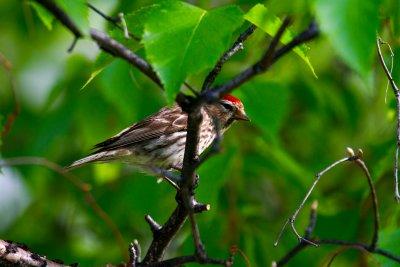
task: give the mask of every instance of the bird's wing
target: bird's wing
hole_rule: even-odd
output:
[[[170,108],[162,108],[159,112],[125,129],[118,134],[100,143],[95,145],[94,149],[97,149],[95,153],[127,147],[139,142],[149,140],[167,134],[180,131],[186,131],[187,121],[187,116],[178,105],[176,105]]]

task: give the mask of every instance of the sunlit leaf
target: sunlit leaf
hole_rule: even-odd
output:
[[[257,4],[244,15],[244,18],[254,24],[261,29],[271,36],[275,36],[275,35],[282,23],[281,19],[269,11],[265,6],[261,4]],[[310,49],[304,44],[303,44],[293,49],[293,50],[299,57],[303,59],[312,72],[315,77],[317,76],[312,65],[308,56],[307,55],[307,51]],[[287,44],[293,39],[294,35],[291,31],[287,29],[283,35],[280,40],[283,44]]]
[[[30,2],[30,4],[36,12],[38,16],[42,22],[48,30],[52,30],[52,25],[54,18],[54,16],[48,11],[45,8],[33,1]]]
[[[165,87],[168,100],[172,102],[180,87],[188,75],[197,73],[202,70],[212,67],[221,55],[227,48],[231,39],[231,35],[242,23],[242,12],[235,6],[227,6],[208,11],[202,9],[183,2],[171,1],[164,1],[159,7],[149,14],[145,26],[143,36],[143,42],[148,60],[150,61]]]
[[[80,88],[83,89],[98,75],[112,62],[114,58],[110,55],[106,53],[102,52],[100,52],[95,61],[94,65],[93,70],[90,76],[83,86]]]
[[[327,0],[316,0],[316,14],[321,30],[325,33],[332,44],[332,46],[348,65],[361,74],[366,75],[371,69],[373,57],[373,52],[375,49],[375,40],[377,31],[379,24],[379,6],[380,0],[373,0],[369,1],[359,0],[337,0],[333,1]]]

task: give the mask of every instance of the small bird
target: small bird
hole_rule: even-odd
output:
[[[72,163],[67,169],[71,169],[79,167],[88,163],[101,162],[120,161],[134,165],[143,171],[158,176],[162,176],[162,170],[182,170],[187,130],[187,114],[183,112],[180,106],[176,104],[171,107],[164,107],[156,113],[133,125],[125,129],[116,135],[94,146],[95,151],[88,156]],[[219,123],[220,134],[224,133],[235,120],[241,120],[248,121],[249,119],[246,114],[242,102],[238,98],[228,94],[216,103],[208,104],[201,106],[201,112],[203,117],[200,126],[198,149],[198,156],[210,146],[217,135],[214,120]]]

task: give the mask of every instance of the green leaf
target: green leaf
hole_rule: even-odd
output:
[[[125,18],[129,31],[136,36],[140,37],[143,35],[144,31],[145,22],[154,14],[156,14],[162,6],[159,4],[156,4],[144,7],[143,7],[137,10],[132,13],[125,16]]]
[[[35,2],[32,1],[28,3],[33,7],[33,8],[36,12],[38,16],[42,22],[48,30],[52,30],[52,25],[54,18],[54,16],[48,11],[40,5]]]
[[[171,103],[174,99],[182,84],[189,74],[195,74],[201,71],[212,67],[227,48],[231,39],[232,33],[243,23],[242,14],[239,8],[235,6],[227,6],[208,11],[202,9],[182,2],[172,1],[165,1],[147,15],[148,17],[144,27],[143,42],[148,60],[150,61],[165,87],[168,101]]]
[[[265,6],[261,4],[257,4],[244,15],[244,18],[258,27],[271,36],[275,36],[275,35],[282,23],[280,19],[268,10]],[[315,77],[318,78],[311,63],[307,55],[307,51],[310,49],[304,44],[296,47],[293,50],[299,57],[303,59],[312,72]],[[287,44],[292,40],[294,35],[291,31],[287,29],[283,35],[280,40],[283,44]]]
[[[264,132],[270,136],[274,137],[278,136],[278,133],[289,110],[289,89],[279,84],[260,81],[251,81],[241,87],[240,94],[247,113],[253,123],[260,127]]]
[[[83,34],[84,34],[88,33],[89,29],[89,10],[87,4],[85,0],[56,0],[56,3],[67,13]]]
[[[114,58],[110,55],[107,53],[101,51],[97,57],[94,64],[93,70],[88,79],[85,83],[81,88],[82,91],[97,75],[99,75],[112,61],[113,63]]]
[[[373,53],[375,49],[375,42],[376,34],[379,24],[378,12],[380,0],[363,1],[365,0],[317,0],[316,5],[316,14],[321,29],[327,36],[336,52],[340,55],[347,64],[362,75],[366,75],[371,69],[373,58]]]

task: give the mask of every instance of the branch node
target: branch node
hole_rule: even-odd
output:
[[[136,267],[138,262],[140,261],[141,248],[140,247],[138,240],[135,239],[132,243],[129,244],[129,250],[128,248],[129,254],[129,261],[127,266],[130,267]]]
[[[69,53],[71,53],[75,47],[77,43],[77,42],[80,37],[76,36],[74,36],[74,38],[70,46],[67,51]]]
[[[154,236],[155,235],[159,234],[159,233],[162,228],[162,226],[157,223],[148,213],[145,217],[145,219],[149,225],[152,232]]]

